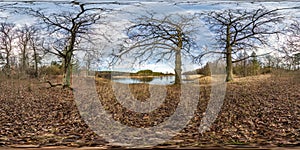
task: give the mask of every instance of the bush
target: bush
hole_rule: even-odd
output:
[[[35,78],[33,77],[38,77],[38,74],[36,74],[35,69],[31,67],[32,68],[29,68],[26,70],[26,74],[30,76],[28,77]]]
[[[53,65],[49,66],[45,66],[41,67],[40,72],[41,74],[54,75],[62,75],[63,73],[62,67],[58,65]]]
[[[268,74],[272,73],[272,67],[263,67],[265,68],[261,68],[260,73],[263,74]]]

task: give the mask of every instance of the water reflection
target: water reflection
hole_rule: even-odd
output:
[[[144,83],[148,83],[152,81],[153,81],[154,77],[145,77],[141,78],[136,78],[136,80],[140,80],[139,81]]]

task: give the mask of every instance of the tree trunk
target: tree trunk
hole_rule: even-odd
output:
[[[246,77],[248,75],[247,68],[247,60],[243,60],[243,77]],[[246,50],[244,50],[244,58],[247,57],[246,52]]]
[[[64,75],[65,73],[63,81],[63,87],[66,88],[64,87],[70,88],[71,84],[72,67],[72,59],[74,47],[76,35],[76,32],[74,31],[73,30],[69,44],[66,49],[65,60]]]
[[[182,70],[181,52],[181,50],[183,46],[182,36],[182,32],[181,29],[177,28],[176,31],[177,29],[177,35],[178,39],[177,48],[175,51],[175,71],[174,69],[175,73],[175,84],[181,84],[182,78],[181,76]]]
[[[226,65],[227,63],[226,71],[227,75],[226,80],[227,82],[232,81],[233,81],[233,69],[232,60],[231,53],[232,52],[226,54]]]
[[[182,80],[181,75],[182,71],[181,66],[182,65],[181,60],[181,51],[179,50],[178,49],[175,53],[175,84],[180,84],[181,82],[181,78]]]
[[[71,85],[71,73],[72,71],[71,64],[72,66],[71,62],[72,54],[69,52],[67,52],[66,57],[64,61],[65,61],[64,66],[64,74],[63,83],[63,87],[70,87]]]
[[[6,60],[5,71],[5,73],[9,79],[11,75],[11,70],[10,61],[10,57],[9,59],[10,55],[11,54],[7,53]]]
[[[26,60],[27,62],[26,53],[25,46],[22,48],[24,48],[22,52],[22,61],[21,72],[24,76],[26,73],[27,67]]]
[[[35,71],[34,74],[35,78],[38,78],[39,74],[38,73],[38,58],[37,54],[36,49],[37,48],[33,47],[34,55],[34,63],[35,63],[34,67]]]
[[[231,37],[230,39],[231,34],[230,30],[230,26],[228,24],[227,28],[226,37],[227,35],[226,40],[226,66],[227,64],[226,71],[227,75],[226,80],[227,82],[232,81],[233,81],[233,71],[232,56]]]

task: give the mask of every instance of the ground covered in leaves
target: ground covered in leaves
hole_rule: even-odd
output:
[[[296,73],[295,75],[265,75],[253,77],[240,78],[233,82],[227,84],[227,90],[224,102],[221,110],[216,120],[210,128],[210,130],[200,134],[198,129],[210,97],[210,85],[206,84],[199,86],[200,90],[200,97],[197,109],[189,124],[178,134],[169,141],[156,146],[159,147],[224,147],[228,146],[237,147],[275,147],[281,146],[285,147],[300,146],[300,80]],[[104,146],[107,148],[115,147],[93,132],[83,120],[78,111],[74,98],[73,91],[67,89],[63,90],[59,87],[50,88],[46,83],[41,83],[37,80],[32,79],[28,80],[4,79],[0,79],[0,147],[36,147],[59,146],[80,147],[89,146]],[[145,113],[139,114],[126,109],[118,102],[112,93],[112,87],[110,82],[106,80],[97,80],[96,83],[99,96],[104,107],[113,117],[117,121],[129,126],[140,128],[152,127],[163,122],[165,118],[171,116],[179,100],[178,93],[179,87],[174,85],[168,86],[167,91],[166,99],[159,109],[154,110],[151,116]],[[150,96],[147,85],[143,84],[130,85],[131,92],[137,100],[142,101]]]

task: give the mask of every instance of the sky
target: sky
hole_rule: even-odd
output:
[[[155,63],[151,61],[144,63],[146,64],[131,66],[132,63],[130,57],[124,58],[126,61],[112,67],[108,68],[108,54],[113,49],[117,49],[119,44],[126,35],[124,32],[125,28],[131,25],[131,21],[137,17],[143,15],[148,11],[155,12],[157,17],[169,14],[183,14],[187,15],[200,12],[213,10],[216,11],[232,8],[237,9],[254,9],[263,6],[269,9],[292,7],[300,7],[300,2],[295,0],[285,1],[267,1],[261,0],[258,3],[257,0],[245,1],[238,0],[230,1],[222,0],[224,1],[212,0],[208,1],[192,0],[187,1],[183,0],[165,0],[167,1],[155,0],[146,1],[140,0],[120,0],[113,4],[101,4],[102,6],[119,10],[106,15],[105,19],[107,24],[99,26],[99,32],[106,34],[113,43],[107,43],[104,39],[97,41],[98,45],[94,48],[100,48],[103,54],[100,62],[93,67],[98,70],[109,70],[113,69],[121,71],[135,71],[143,69],[149,69],[160,72],[174,72],[174,63],[171,61],[166,61],[158,63]],[[42,8],[50,12],[53,11],[55,12],[70,9],[68,3],[72,0],[56,0],[52,1],[40,0],[36,3],[24,3],[19,1],[9,0],[0,0],[0,6],[9,3],[19,2],[18,6],[24,6],[34,8]],[[215,42],[213,38],[214,35],[208,31],[208,30],[200,20],[199,22],[195,22],[195,26],[200,29],[195,33],[195,39],[200,47],[205,44],[210,45]],[[23,15],[11,15],[5,11],[0,12],[0,17],[8,16],[8,20],[20,25],[25,23],[29,24],[34,23],[35,20],[31,17]],[[286,23],[293,19],[300,17],[300,9],[292,9],[288,10],[282,11],[286,18]],[[192,63],[190,58],[183,58],[183,71],[188,71],[199,68],[199,64]],[[108,1],[96,0],[78,0],[78,2],[90,3],[104,3]],[[274,37],[270,37],[270,41],[275,48],[279,42]],[[269,51],[274,48],[265,47],[260,49],[258,53],[263,53],[268,50]],[[64,7],[58,7],[55,3],[65,4]],[[277,25],[282,27],[285,23]],[[78,58],[82,59],[82,57],[79,54]],[[100,4],[93,4],[98,5]]]
[[[165,2],[141,2],[137,5],[122,7],[121,9],[131,13],[128,14],[126,13],[116,14],[112,14],[113,17],[108,17],[109,21],[114,20],[113,24],[109,24],[108,30],[104,32],[107,33],[112,32],[113,37],[115,37],[115,43],[117,43],[119,36],[125,36],[122,31],[130,19],[135,17],[133,16],[129,16],[133,14],[137,16],[143,15],[146,12],[142,10],[152,11],[153,12],[157,12],[158,15],[174,13],[182,13],[191,14],[206,11],[212,11],[210,10],[218,11],[231,8],[238,9],[255,9],[261,6],[263,6],[268,9],[285,8],[300,6],[300,2],[291,1],[269,2],[271,1],[263,2],[255,2],[227,1],[208,1],[204,2],[200,1],[196,1],[187,3],[180,1],[176,1],[177,3],[175,6],[173,3]],[[202,23],[197,22],[197,27],[204,29],[198,33],[197,40],[199,45],[203,44],[214,43],[212,39],[214,35],[207,30],[206,26],[198,25]],[[155,71],[170,72],[174,72],[173,70],[174,66],[172,61],[167,63],[155,64],[150,64],[137,67],[137,68],[142,69],[151,69]],[[263,47],[258,50],[256,54],[261,54],[270,52],[279,47],[277,39],[275,36],[270,36],[269,39],[273,47]],[[281,11],[285,16],[287,24],[292,18],[300,17],[300,10],[296,9]],[[183,60],[183,71],[187,71],[199,68],[199,64],[195,64],[190,62],[190,58],[185,59],[187,60]],[[130,58],[128,58],[126,63],[123,62],[119,65],[114,67],[123,71],[130,63]],[[277,26],[284,26],[284,22],[283,24]],[[206,35],[202,34],[206,32]],[[249,51],[249,56],[251,53]],[[284,40],[284,36],[282,39]]]

